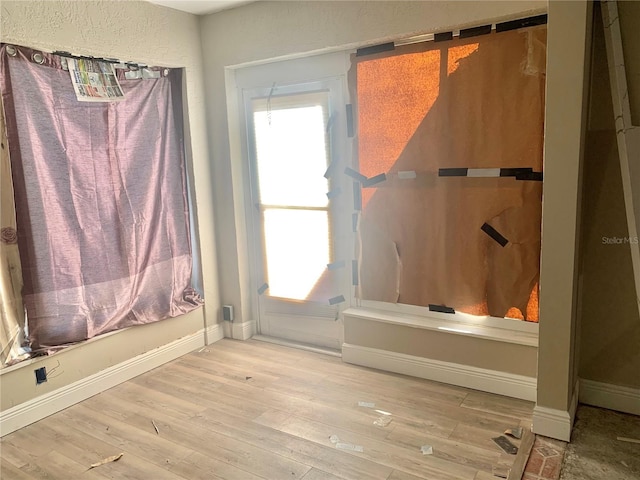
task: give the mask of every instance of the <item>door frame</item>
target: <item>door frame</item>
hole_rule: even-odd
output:
[[[303,306],[294,301],[290,302],[272,299],[259,295],[258,290],[263,283],[262,234],[256,222],[256,202],[253,176],[255,168],[250,153],[252,148],[247,114],[249,101],[247,96],[252,93],[263,96],[271,91],[275,94],[293,94],[311,91],[326,90],[330,92],[329,108],[330,128],[330,158],[334,163],[334,172],[339,172],[351,164],[351,150],[347,137],[347,122],[345,105],[349,103],[347,77],[350,61],[348,52],[334,53],[235,69],[240,132],[242,132],[243,187],[251,289],[250,293],[253,316],[257,321],[258,333],[291,341],[340,350],[345,336],[340,312],[349,306],[353,293],[350,283],[350,261],[353,257],[354,238],[351,229],[351,212],[349,200],[351,196],[351,183],[346,181],[343,175],[334,175],[331,186],[334,190],[338,185],[343,193],[332,200],[330,207],[332,223],[334,259],[345,261],[344,274],[340,278],[336,293],[344,296],[345,302],[334,306],[308,303]],[[299,323],[303,316],[305,324]]]

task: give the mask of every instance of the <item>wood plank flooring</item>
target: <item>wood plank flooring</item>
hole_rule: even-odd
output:
[[[199,352],[192,353],[109,390],[3,438],[0,442],[0,479],[32,479],[224,480],[354,480],[479,480],[491,478],[493,464],[513,465],[515,456],[505,454],[491,439],[513,426],[530,427],[533,403],[345,364],[337,358],[256,341],[241,342],[225,339]],[[392,413],[392,421],[384,428],[373,424],[380,415],[376,409]],[[121,460],[89,470],[90,464],[123,452]],[[337,448],[334,436],[342,443],[363,447],[361,452]],[[421,445],[432,445],[433,455],[421,455]],[[359,402],[375,402],[375,408],[359,407]]]

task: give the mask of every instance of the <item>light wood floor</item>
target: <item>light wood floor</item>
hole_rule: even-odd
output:
[[[3,438],[0,443],[1,479],[83,479],[176,480],[225,479],[230,480],[283,479],[325,480],[344,479],[414,480],[497,479],[491,474],[493,464],[511,464],[516,457],[505,454],[490,440],[514,425],[531,425],[533,403],[344,364],[337,358],[254,341],[223,340],[200,351],[185,356]],[[392,413],[392,422],[384,428],[372,423],[380,416],[374,409],[358,406],[358,402],[375,402],[375,408]],[[329,438],[336,434],[341,442],[362,446],[363,452],[339,450]],[[88,470],[92,463],[124,451],[119,461]],[[433,445],[433,455],[421,455],[421,445]]]

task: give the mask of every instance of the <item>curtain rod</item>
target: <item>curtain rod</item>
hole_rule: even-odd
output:
[[[128,61],[124,62],[118,59],[105,57],[96,57],[84,55],[75,55],[69,52],[65,51],[55,51],[51,54],[68,58],[79,59],[92,60],[115,64],[123,64],[127,66],[127,67],[144,68],[148,67],[148,64]]]
[[[431,33],[414,36],[392,42],[357,49],[356,56],[364,56],[393,50],[398,46],[407,45],[431,41],[439,42],[453,39],[454,37],[465,38],[482,35],[489,34],[494,31],[501,32],[546,24],[548,19],[548,14],[543,14],[535,16],[502,22],[480,25],[462,29],[436,33]]]

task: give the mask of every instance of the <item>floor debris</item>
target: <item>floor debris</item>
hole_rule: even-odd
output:
[[[502,450],[509,454],[514,455],[518,453],[518,449],[507,437],[503,436],[492,438],[492,439]]]
[[[511,436],[517,439],[521,439],[523,434],[523,428],[519,426],[518,427],[514,427],[506,429],[503,434]]]
[[[566,445],[559,479],[566,480],[640,480],[640,441],[635,442],[622,440],[628,438],[632,440],[640,438],[640,417],[633,415],[580,404],[577,410],[575,424],[571,436],[571,442]],[[628,464],[628,468],[623,465],[622,461]]]
[[[329,437],[329,439],[334,446],[338,449],[351,451],[362,452],[364,451],[362,446],[344,442],[341,442],[338,436],[334,434]]]
[[[640,439],[631,438],[625,437],[617,437],[617,440],[620,441],[631,443],[635,443],[640,444]]]
[[[245,380],[249,380],[253,378],[250,376],[246,376]]]
[[[159,429],[156,424],[154,420],[151,420],[151,422],[157,434],[159,435]]]
[[[423,455],[432,455],[433,453],[433,447],[430,445],[425,445],[421,446],[421,451]]]
[[[359,452],[363,452],[364,450],[362,446],[349,443],[338,442],[337,444],[336,442],[336,448],[338,449],[352,451]]]
[[[377,426],[384,427],[388,426],[391,422],[393,418],[389,415],[382,415],[372,423]]]
[[[119,460],[124,454],[125,453],[120,453],[120,454],[108,457],[98,462],[94,463],[90,465],[90,469],[98,467],[111,462],[115,462]]]
[[[375,408],[375,403],[371,402],[358,401],[358,406],[363,407],[371,408]]]
[[[497,477],[507,479],[509,475],[511,469],[506,465],[493,465],[492,468],[492,474]]]

